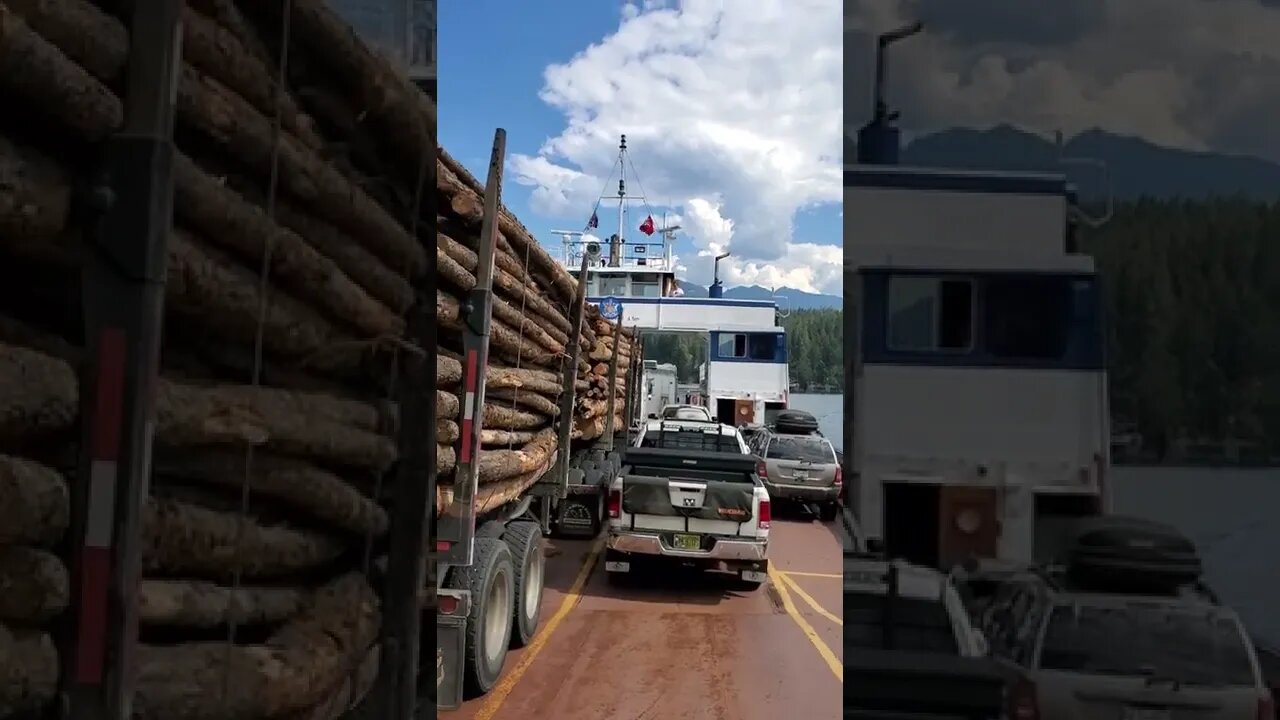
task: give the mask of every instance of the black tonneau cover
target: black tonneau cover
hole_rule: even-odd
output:
[[[631,448],[624,454],[622,508],[628,514],[683,517],[687,519],[721,520],[742,523],[753,519],[756,458],[752,456],[734,453],[655,448]],[[699,507],[673,505],[669,481],[684,481],[705,485],[704,503]]]

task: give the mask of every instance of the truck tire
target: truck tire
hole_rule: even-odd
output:
[[[478,537],[475,541],[473,565],[454,569],[455,581],[461,588],[471,592],[471,606],[467,621],[464,678],[468,697],[478,697],[492,689],[500,677],[509,647],[512,628],[515,580],[511,552],[506,542],[494,538]]]
[[[515,585],[514,620],[511,641],[511,647],[524,647],[534,638],[539,622],[544,581],[545,561],[541,528],[534,522],[513,522],[508,527],[503,539],[511,550],[514,563]]]

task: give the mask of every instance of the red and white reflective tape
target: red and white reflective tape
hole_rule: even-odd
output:
[[[479,378],[479,369],[478,352],[473,350],[467,353],[464,380],[463,416],[460,430],[461,440],[458,463],[467,463],[471,461],[473,437],[473,428],[475,417],[475,408]]]
[[[126,356],[126,335],[120,328],[107,328],[101,334],[98,343],[96,392],[90,436],[91,458],[86,523],[80,563],[80,598],[76,677],[79,683],[101,683],[104,673],[107,636],[107,619],[112,562],[118,464],[120,450]]]

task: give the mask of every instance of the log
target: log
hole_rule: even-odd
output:
[[[287,90],[278,93],[275,70],[247,49],[235,33],[205,15],[187,8],[183,15],[183,59],[235,92],[265,117],[272,118],[279,112],[282,127],[311,149],[319,150],[325,145],[311,119],[302,113]]]
[[[353,671],[344,675],[337,686],[331,689],[327,697],[315,706],[299,713],[293,713],[283,716],[287,720],[341,720],[348,717],[348,711],[357,706],[371,689],[378,676],[380,664],[381,646],[376,644],[366,652],[365,657]]]
[[[445,391],[437,390],[436,419],[455,419],[459,416],[460,410],[460,402],[457,395]]]
[[[351,572],[317,591],[304,609],[261,644],[227,647],[221,642],[190,643],[170,646],[141,645],[138,655],[139,666],[134,711],[137,720],[236,720],[275,717],[301,711],[321,701],[327,691],[340,683],[344,674],[358,663],[375,641],[381,619],[376,596],[362,576]]]
[[[559,417],[559,408],[556,403],[538,394],[526,391],[514,390],[486,390],[486,400],[491,401],[495,404],[513,405],[536,412],[551,418]]]
[[[52,546],[61,540],[68,527],[70,514],[70,501],[68,485],[57,471],[32,461],[0,454],[0,514],[0,545],[21,544]]]
[[[248,485],[252,493],[281,501],[330,527],[362,536],[380,537],[387,531],[389,520],[385,510],[340,477],[302,461],[263,453],[254,453]],[[245,453],[239,450],[191,449],[176,451],[162,449],[156,453],[153,470],[156,474],[239,492],[245,483],[246,463]]]
[[[545,464],[554,454],[557,447],[556,430],[547,429],[537,433],[531,442],[518,450],[493,450],[482,453],[479,457],[479,480],[481,484],[527,474],[534,471]]]
[[[493,404],[485,403],[483,410],[482,427],[487,426],[493,428],[511,430],[530,430],[540,428],[548,423],[548,419],[543,416]]]
[[[269,251],[271,277],[294,296],[324,310],[332,318],[358,329],[366,336],[400,335],[404,327],[403,320],[389,308],[376,300],[344,273],[338,264],[317,250],[292,231],[277,225],[263,209],[250,203],[206,173],[185,155],[177,152],[174,163],[175,208],[177,217],[190,227],[200,229],[201,236],[216,241],[258,269]]]
[[[445,444],[452,444],[458,440],[460,432],[459,425],[455,422],[451,420],[437,420],[435,427],[435,442]]]
[[[499,319],[493,317],[490,321],[490,342],[495,350],[511,355],[523,363],[546,366],[554,365],[559,357],[559,353],[554,353],[541,348]],[[444,293],[437,293],[437,325],[443,328],[458,331],[463,330],[463,323],[456,300]]]
[[[525,227],[503,207],[499,214],[499,231],[511,246],[516,257],[529,256],[531,268],[545,274],[546,279],[550,281],[545,287],[562,302],[569,303],[575,297],[576,283],[566,270],[555,261]],[[483,217],[483,203],[481,185],[458,163],[441,148],[437,169],[437,189],[446,197],[453,212],[478,227]]]
[[[70,587],[67,568],[58,557],[47,551],[21,546],[0,546],[0,620],[25,625],[38,625],[47,622],[65,610],[69,602]]]
[[[272,68],[273,74],[278,66],[273,60],[273,56],[268,52],[262,39],[232,0],[190,0],[189,5],[208,17],[213,19],[222,27],[230,32],[240,43],[244,50],[255,58],[265,67]]]
[[[215,338],[252,347],[258,327],[261,291],[257,277],[249,271],[220,256],[185,232],[179,231],[172,235],[169,242],[166,293],[166,309],[173,318],[203,328]],[[265,351],[269,354],[332,372],[351,372],[360,362],[351,352],[336,351],[358,346],[353,337],[341,331],[309,307],[285,293],[270,292],[265,315],[261,316]]]
[[[264,579],[314,570],[336,559],[344,551],[342,544],[330,537],[314,532],[280,526],[264,526],[249,518],[242,521],[233,514],[219,512],[168,499],[150,499],[145,507],[143,518],[143,571],[151,575],[166,576],[180,575],[216,579],[230,579],[238,569],[246,579]]]
[[[511,300],[517,310],[521,307],[525,308],[525,312],[538,316],[563,332],[568,333],[571,329],[568,322],[556,307],[540,295],[527,292],[524,283],[500,268],[495,268],[493,283],[496,292]],[[440,276],[460,290],[469,291],[474,288],[476,281],[475,275],[449,255],[444,247],[437,245],[437,270]]]
[[[42,154],[14,143],[0,134],[0,243],[14,247],[21,241],[46,241],[62,232],[66,226],[72,199],[71,186],[62,168]]]
[[[0,344],[0,388],[5,388],[0,402],[0,439],[8,443],[45,436],[71,428],[78,415],[78,389],[76,373],[67,363],[39,352],[6,344]]]
[[[540,312],[552,311],[547,315],[551,320],[544,330],[561,346],[568,343],[569,324],[564,314],[543,296],[543,291],[529,279],[527,275],[514,259],[502,252],[496,252],[495,257],[497,268],[494,279],[495,288],[504,296],[510,299],[513,309],[517,310],[532,303],[536,305],[536,310]],[[478,262],[476,252],[443,233],[437,232],[438,249],[444,250],[448,257],[461,268],[463,272],[454,272],[458,282],[465,284],[463,290],[474,286],[474,276]]]
[[[72,60],[97,78],[108,82],[118,77],[127,62],[129,46],[129,33],[124,24],[86,0],[5,0],[4,4],[23,18],[30,28],[59,48]]]
[[[421,175],[423,161],[437,152],[435,137],[436,108],[429,96],[419,91],[379,53],[372,51],[341,18],[330,9],[323,0],[294,0],[291,19],[294,36],[326,69],[334,82],[344,87],[345,93],[363,113],[365,122],[373,126],[372,135],[382,138],[402,177],[412,183]],[[281,5],[273,3],[253,3],[253,10],[278,23],[282,13]]]
[[[461,363],[456,359],[443,355],[437,355],[436,364],[437,362],[436,382],[438,386],[442,385],[447,386],[459,383],[461,381],[462,373]]]
[[[335,169],[288,134],[280,134],[278,152],[280,186],[316,213],[347,231],[390,266],[415,275],[426,268],[425,250],[385,209]],[[180,117],[264,176],[269,173],[276,147],[270,121],[242,99],[213,79],[184,64],[179,84],[178,109]]]
[[[291,618],[302,610],[309,593],[295,587],[243,586],[237,589],[205,582],[185,580],[158,580],[144,579],[140,586],[139,601],[139,620],[145,626],[214,629],[234,622],[239,625],[254,625],[275,624]]]
[[[162,379],[158,385],[156,438],[159,443],[171,447],[185,447],[230,444],[260,445],[280,453],[376,470],[386,470],[397,458],[397,449],[393,440],[380,434],[275,404],[272,399],[280,390],[258,394],[247,391],[245,386],[225,385],[202,387],[189,386]]]
[[[74,132],[77,137],[94,142],[103,140],[123,123],[123,104],[109,89],[66,55],[56,46],[35,32],[5,4],[0,4],[0,88],[8,92],[6,106],[36,109],[44,116]]]
[[[488,429],[481,429],[481,446],[502,446],[523,445],[529,443],[537,433],[530,431],[515,431]]]
[[[451,445],[443,444],[437,444],[436,466],[437,474],[442,476],[451,472],[455,468],[456,462],[456,453]]]
[[[293,203],[278,200],[275,210],[278,222],[291,229],[333,262],[371,295],[400,316],[412,305],[414,298],[413,288],[405,277],[386,265],[382,260],[338,229],[306,212]]]
[[[560,379],[546,372],[533,368],[507,368],[491,366],[485,374],[486,389],[521,389],[555,397],[559,396],[563,390]]]
[[[51,637],[42,632],[10,628],[0,624],[0,718],[40,717],[54,699],[59,679],[59,658]]]

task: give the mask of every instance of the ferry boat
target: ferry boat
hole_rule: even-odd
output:
[[[1106,480],[1110,457],[1107,373],[1099,279],[1092,259],[1074,248],[1074,223],[1084,219],[1064,175],[945,170],[899,165],[899,133],[878,89],[874,119],[859,132],[859,162],[844,167],[845,267],[851,345],[845,352],[854,380],[845,400],[851,503],[864,536],[877,539],[888,555],[944,570],[972,558],[1027,563],[1051,557],[1076,519],[1108,511]]]
[[[625,171],[633,168],[623,135],[614,168],[618,178],[617,194],[601,196],[584,231],[552,231],[562,238],[562,263],[575,274],[587,262],[587,301],[598,306],[605,319],[616,320],[620,315],[624,326],[637,328],[641,333],[693,333],[707,337],[707,355],[698,368],[698,391],[681,393],[681,401],[704,404],[719,422],[740,426],[772,422],[777,413],[787,407],[789,388],[787,337],[776,300],[726,299],[718,275],[705,297],[685,297],[677,278],[674,254],[678,225],[657,227],[654,214],[643,195],[629,195]],[[598,238],[599,210],[602,203],[616,204],[618,216],[616,230],[606,238]],[[639,238],[629,238],[628,204],[640,204],[648,216],[636,225]],[[647,396],[653,394],[645,377]]]

